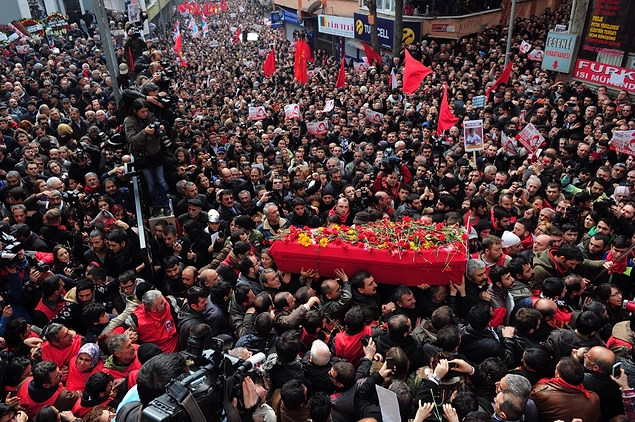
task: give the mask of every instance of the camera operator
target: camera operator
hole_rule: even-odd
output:
[[[84,180],[87,173],[91,172],[101,174],[100,168],[101,154],[97,146],[91,145],[88,137],[80,139],[80,145],[71,156],[71,164],[68,173],[69,178],[73,179],[79,183]]]
[[[129,68],[137,73],[144,70],[142,59],[145,59],[144,52],[147,48],[146,42],[141,37],[139,29],[133,26],[129,31],[130,35],[124,45],[126,60],[127,58]]]
[[[142,99],[136,99],[132,105],[133,113],[124,120],[125,131],[132,155],[134,156],[137,169],[141,170],[144,179],[147,185],[153,217],[158,217],[162,211],[164,215],[170,215],[168,192],[168,187],[164,177],[163,164],[165,160],[162,151],[162,146],[157,136],[157,132],[165,130],[153,113],[148,111],[148,102]]]

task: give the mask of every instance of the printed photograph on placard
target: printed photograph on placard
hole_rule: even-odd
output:
[[[464,122],[464,135],[465,151],[476,151],[484,149],[484,144],[483,121],[481,120],[472,120]]]

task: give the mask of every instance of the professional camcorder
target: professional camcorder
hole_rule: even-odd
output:
[[[226,353],[231,347],[231,337],[223,335],[211,339],[212,349],[203,350],[205,340],[190,336],[185,353],[187,359],[192,359],[197,370],[189,375],[172,381],[167,385],[165,394],[152,401],[143,411],[141,417],[141,422],[194,422],[217,421],[225,419],[229,422],[236,422],[241,421],[238,412],[231,402],[233,398],[237,398],[239,403],[242,407],[242,381],[246,374],[256,365],[263,361],[265,357],[264,353],[259,353],[246,360],[235,357]]]

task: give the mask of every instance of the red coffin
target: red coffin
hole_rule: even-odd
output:
[[[271,247],[270,252],[281,271],[299,273],[301,269],[316,269],[321,276],[334,277],[336,269],[344,269],[349,277],[360,271],[368,271],[378,283],[414,286],[423,284],[438,285],[453,283],[460,284],[466,269],[467,261],[466,255],[453,250],[449,252],[445,249],[416,251],[405,251],[400,254],[391,254],[385,250],[376,250],[353,246],[345,247],[330,245],[323,247],[316,245],[305,247],[295,242],[275,241]]]

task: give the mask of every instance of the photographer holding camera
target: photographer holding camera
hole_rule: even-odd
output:
[[[158,217],[162,211],[164,215],[170,215],[170,209],[168,195],[168,189],[163,170],[164,156],[162,152],[162,145],[157,135],[165,130],[154,114],[148,111],[148,102],[142,99],[138,99],[133,102],[131,115],[124,120],[125,132],[130,147],[130,151],[134,158],[136,166],[140,170],[147,185],[153,217]]]

